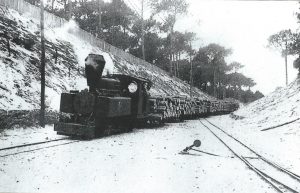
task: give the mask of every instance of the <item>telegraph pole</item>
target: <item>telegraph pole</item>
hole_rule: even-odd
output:
[[[287,62],[287,37],[285,40],[285,49],[284,53],[285,61],[285,70],[286,72],[285,71],[286,75],[286,86],[288,86],[288,77]]]
[[[43,0],[41,0],[40,10],[41,12],[40,24],[41,26],[41,59],[40,63],[41,83],[41,101],[40,118],[40,125],[41,127],[45,127],[45,47],[44,28],[44,5]]]
[[[172,61],[173,57],[172,53],[173,55],[172,50],[172,38],[173,30],[171,27],[170,36],[170,48],[169,49],[170,59],[169,63],[170,67],[170,71],[169,69],[170,73],[170,76],[173,76],[173,64]]]
[[[143,60],[145,60],[145,46],[144,31],[144,0],[142,0],[142,4],[141,15],[142,19],[141,17],[142,21],[142,52]]]

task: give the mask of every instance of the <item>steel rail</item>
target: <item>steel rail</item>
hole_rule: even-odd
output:
[[[300,182],[300,177],[299,175],[292,172],[287,169],[284,168],[278,164],[274,162],[269,160],[252,149],[248,146],[243,143],[239,140],[234,137],[226,132],[218,126],[212,123],[206,119],[203,120],[205,120],[210,124],[221,131],[222,132],[236,141],[242,145],[256,155],[264,161],[269,164],[281,171],[287,174],[293,178]]]
[[[300,193],[287,185],[277,180],[271,176],[267,174],[251,164],[246,158],[242,156],[249,165],[250,165],[260,172],[261,174],[275,182],[283,186],[287,189],[293,192],[294,193]]]
[[[202,125],[206,128],[222,143],[238,158],[246,165],[247,165],[247,167],[253,171],[258,175],[266,182],[271,185],[274,189],[281,193],[284,193],[284,191],[280,189],[280,188],[277,184],[283,185],[282,184],[281,182],[276,184],[273,182],[271,181],[273,180],[264,175],[264,173],[263,173],[247,161],[244,157],[239,155],[230,147],[214,132],[206,125],[200,120],[199,120]],[[290,188],[290,187],[285,189],[292,190],[294,189]],[[284,188],[286,186],[288,187],[287,185],[284,184]],[[294,190],[296,192],[294,193],[297,193],[298,192]]]
[[[65,143],[53,145],[49,146],[43,147],[38,148],[24,151],[13,153],[2,155],[0,155],[0,159],[2,157],[5,157],[19,154],[24,153],[35,151],[43,149],[47,149],[48,148],[60,146],[69,144],[73,143],[80,142],[80,140],[76,140],[74,141],[73,141]]]
[[[3,148],[0,149],[0,151],[9,150],[17,148],[25,147],[30,146],[42,144],[47,143],[58,141],[69,139],[69,137],[65,137],[65,138],[50,140],[41,142],[31,143],[20,145],[14,146]]]

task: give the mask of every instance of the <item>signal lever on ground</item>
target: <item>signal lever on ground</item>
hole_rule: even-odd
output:
[[[186,147],[183,151],[183,152],[187,152],[193,148],[194,147],[200,147],[201,145],[201,141],[199,140],[195,140],[193,144],[193,145]]]

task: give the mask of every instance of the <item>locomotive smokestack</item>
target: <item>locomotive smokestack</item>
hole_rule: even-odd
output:
[[[105,64],[106,63],[103,56],[101,55],[93,54],[89,54],[85,60],[85,72],[87,80],[87,84],[90,88],[90,91],[95,91],[95,90],[101,79],[103,70],[104,70]]]

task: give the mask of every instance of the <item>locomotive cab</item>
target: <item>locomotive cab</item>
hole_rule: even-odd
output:
[[[123,97],[130,97],[131,99],[131,115],[136,118],[144,118],[148,115],[149,111],[148,105],[149,93],[148,93],[152,85],[151,81],[148,80],[143,78],[128,75],[118,74],[114,74],[104,77],[107,78],[111,78],[116,79],[120,81],[120,85],[121,95]]]

